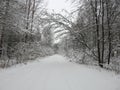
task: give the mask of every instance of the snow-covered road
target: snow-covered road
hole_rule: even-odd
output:
[[[29,63],[26,65],[18,65],[8,69],[4,70],[0,70],[0,90],[120,90],[120,76],[113,73],[114,72],[110,72],[100,69],[95,69],[95,67],[88,66],[75,64],[76,63],[71,63],[66,60],[67,59],[63,57],[58,55],[54,55],[44,59],[35,61],[36,62]]]

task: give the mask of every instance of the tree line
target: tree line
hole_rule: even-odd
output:
[[[119,57],[120,53],[120,1],[118,0],[74,0],[72,1],[73,5],[75,3],[76,10],[70,13],[68,11],[64,10],[62,11],[66,14],[65,15],[58,13],[53,12],[51,13],[46,10],[45,5],[44,3],[43,5],[43,0],[26,0],[22,1],[18,0],[1,0],[0,3],[0,54],[1,60],[5,61],[9,59],[8,58],[12,57],[15,52],[23,52],[18,54],[14,56],[18,56],[21,58],[24,58],[19,56],[28,56],[30,55],[21,54],[26,51],[27,51],[32,47],[41,47],[45,46],[45,50],[38,49],[34,48],[34,49],[29,51],[36,51],[35,54],[45,53],[47,52],[58,53],[66,56],[79,62],[85,63],[91,61],[85,61],[89,58],[94,61],[97,62],[100,67],[104,67],[106,63],[107,64],[117,62],[113,60],[114,56]],[[52,48],[47,51],[48,46]],[[27,48],[27,50],[26,49],[22,48]],[[38,44],[39,41],[39,46]]]
[[[55,28],[54,34],[59,33],[56,39],[62,37],[60,36],[66,35],[60,42],[60,43],[55,44],[55,48],[61,51],[62,50],[65,52],[68,57],[72,58],[72,56],[76,59],[80,61],[81,61],[85,59],[85,57],[87,57],[91,58],[96,61],[98,61],[98,65],[103,68],[105,64],[109,64],[113,62],[114,62],[113,59],[115,56],[116,58],[119,57],[120,53],[120,1],[118,0],[80,0],[76,1],[71,1],[76,4],[77,9],[71,13],[69,13],[69,15],[67,11],[64,12],[67,12],[68,16],[67,17],[61,14],[56,13],[50,14],[48,16],[53,26],[57,26]],[[81,60],[81,52],[83,55],[83,59]],[[77,12],[77,16],[76,18],[74,14],[76,12]],[[72,20],[73,17],[77,19],[76,20]]]
[[[83,35],[79,36],[85,38],[81,40],[83,40],[83,44],[85,44],[85,49],[89,49],[91,52],[92,56],[94,56],[94,58],[98,60],[99,66],[103,67],[103,64],[107,62],[109,64],[110,64],[110,60],[114,53],[114,51],[118,51],[116,52],[119,53],[120,46],[120,30],[119,26],[120,22],[120,1],[118,0],[84,0],[82,5],[80,6],[79,11],[77,23],[76,25],[81,28],[77,30],[79,31],[77,32],[81,32],[79,33]]]
[[[20,59],[21,60],[20,63],[24,57],[24,59],[28,57],[29,57],[30,53],[34,56],[33,54],[35,53],[37,54],[44,53],[40,56],[44,56],[45,53],[47,53],[47,51],[44,52],[42,49],[45,49],[46,51],[45,47],[43,46],[46,46],[46,49],[48,45],[47,45],[46,41],[42,42],[42,39],[44,35],[43,30],[42,25],[39,18],[40,18],[45,10],[45,5],[43,5],[43,0],[7,0],[0,0],[0,66],[3,67],[9,62],[11,62],[10,59],[14,59],[15,57],[17,60],[19,56],[19,58],[18,63]],[[39,44],[39,46],[37,42],[41,42]],[[39,51],[36,50],[37,47]],[[30,49],[34,49],[32,50],[30,51]],[[33,50],[34,53],[32,53]],[[25,54],[26,52],[27,54],[27,55]],[[44,38],[46,39],[45,36]],[[42,47],[44,48],[39,48]],[[50,50],[49,47],[48,49]]]

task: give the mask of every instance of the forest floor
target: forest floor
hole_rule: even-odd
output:
[[[36,61],[27,63],[26,65],[20,65],[14,66],[10,68],[6,69],[1,69],[0,72],[0,90],[120,90],[120,75],[113,72],[104,70],[99,68],[100,67],[82,65],[70,62],[64,57],[58,55],[54,55],[43,59],[37,59]]]

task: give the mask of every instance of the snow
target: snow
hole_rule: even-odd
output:
[[[8,69],[6,69],[0,70],[0,90],[120,90],[120,75],[118,75],[113,72],[108,71],[101,69],[99,69],[95,67],[82,65],[69,62],[66,58],[63,57],[58,55],[54,55],[43,59],[39,59],[33,62],[31,62],[26,65],[20,65],[14,66]]]

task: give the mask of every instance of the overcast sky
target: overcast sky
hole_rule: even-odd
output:
[[[70,2],[71,1],[63,0],[47,0],[47,5],[48,3],[47,8],[49,11],[55,10],[53,11],[57,12],[61,12],[62,10],[63,9],[64,9],[70,12],[72,10],[72,6]]]

